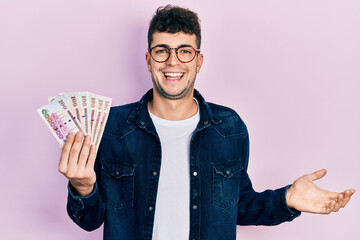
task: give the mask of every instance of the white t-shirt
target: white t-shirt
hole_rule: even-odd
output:
[[[153,234],[153,240],[183,240],[189,238],[190,216],[190,178],[189,173],[190,141],[193,133],[200,119],[199,109],[196,114],[188,119],[177,121],[171,121],[159,118],[149,112],[161,142],[162,156],[157,197],[156,201]]]

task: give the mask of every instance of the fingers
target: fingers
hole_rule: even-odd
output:
[[[350,189],[340,193],[330,193],[333,194],[337,194],[337,196],[336,197],[332,197],[330,198],[328,203],[323,209],[324,212],[322,213],[328,214],[332,212],[338,212],[340,208],[342,208],[346,206],[346,205],[349,201],[352,195],[353,195],[355,191],[354,189]]]
[[[355,189],[350,189],[348,190],[347,190],[342,193],[343,195],[343,199],[342,206],[340,207],[345,207],[348,202],[350,201],[351,197],[355,192]]]
[[[330,200],[329,202],[322,207],[321,213],[324,214],[329,214],[333,212],[337,212],[338,211],[340,207],[338,203],[334,200]]]
[[[94,170],[94,164],[96,156],[96,151],[93,145],[91,145],[91,137],[87,135],[84,139],[84,134],[81,132],[75,133],[77,134],[71,133],[68,134],[67,139],[64,145],[60,159],[59,167],[59,171],[69,180],[71,184],[76,190],[78,194],[82,196],[86,196],[91,193],[92,190],[96,181],[96,174]]]
[[[96,149],[94,145],[91,145],[90,149],[90,153],[88,159],[86,167],[92,169],[94,169],[94,167],[96,156]]]
[[[328,198],[332,200],[336,200],[338,198],[339,194],[340,193],[334,192],[327,192],[328,196]]]
[[[84,139],[84,135],[81,131],[75,134],[71,132],[68,134],[67,139],[63,147],[60,159],[59,166],[59,171],[65,175],[66,177],[70,177],[76,173],[81,173],[88,169],[89,167],[89,171],[93,171],[96,157],[96,148],[94,145],[90,145],[91,143],[91,136],[87,135]]]
[[[79,157],[79,159],[78,163],[79,167],[84,168],[85,168],[86,162],[88,158],[89,154],[90,146],[90,139],[91,139],[90,135],[87,135],[85,138]]]
[[[339,194],[332,209],[333,212],[338,212],[341,207],[342,207],[343,203],[343,194]]]
[[[75,136],[76,135],[72,132],[68,134],[66,141],[62,149],[59,165],[58,169],[60,173],[65,173],[67,169],[69,155],[71,147],[72,147]]]
[[[68,166],[69,170],[74,171],[76,171],[78,163],[80,151],[83,139],[83,135],[85,135],[81,132],[79,132],[75,135],[75,139],[69,154],[68,162]],[[68,173],[71,175],[72,171],[71,173]]]
[[[318,180],[319,179],[325,176],[327,172],[326,169],[322,169],[320,170],[319,170],[313,173],[308,175],[309,179],[312,181]]]

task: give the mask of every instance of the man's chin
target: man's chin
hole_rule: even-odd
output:
[[[154,77],[152,77],[153,85],[156,92],[160,97],[171,100],[179,100],[187,97],[193,93],[194,85],[195,81],[191,81],[182,88],[181,89],[180,85],[174,86],[170,86],[172,85],[167,86],[166,84],[163,85],[154,80]]]
[[[189,93],[190,91],[191,90],[186,88],[180,91],[173,92],[169,91],[167,91],[164,89],[160,87],[156,87],[155,85],[155,89],[160,96],[166,99],[173,100],[179,100],[185,98]]]

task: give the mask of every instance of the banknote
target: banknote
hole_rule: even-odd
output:
[[[94,128],[95,122],[96,103],[96,99],[97,99],[95,94],[89,93],[90,104],[89,108],[90,120],[90,130],[92,134]],[[93,139],[91,142],[93,143]]]
[[[48,101],[49,103],[55,99],[57,97],[61,95],[60,93],[59,95],[48,97]]]
[[[57,97],[61,96],[69,107],[70,107],[71,111],[79,124],[83,127],[81,128],[85,130],[84,126],[81,121],[80,111],[80,107],[77,99],[78,99],[77,95],[74,93],[61,93],[57,95]],[[48,98],[48,99],[49,100],[51,97]],[[86,133],[85,131],[84,133]]]
[[[104,101],[102,97],[103,96],[96,95],[95,113],[94,124],[92,131],[92,143],[95,144],[96,139],[96,135],[100,126],[101,116],[103,111]]]
[[[74,116],[70,108],[67,104],[62,96],[58,96],[46,105],[36,110],[44,121],[47,126],[60,144],[62,147],[66,140],[67,135],[71,132],[75,133],[79,131],[83,131],[83,130],[80,124]]]
[[[89,134],[91,133],[90,124],[90,119],[88,114],[89,110],[89,101],[90,101],[88,92],[79,92],[78,95],[81,106],[80,108],[80,112],[81,122],[87,134]]]
[[[85,135],[91,135],[91,143],[98,147],[101,141],[109,113],[112,100],[111,98],[88,92],[69,92],[67,93],[61,93],[56,96],[48,97],[48,104],[37,110],[37,111],[62,147],[66,140],[67,135],[71,132],[83,131]]]
[[[80,123],[81,124],[83,129],[85,128],[85,127],[82,121],[81,114],[81,109],[80,111],[81,106],[79,100],[78,94],[75,92],[71,92],[69,93],[65,93],[61,94],[65,100],[68,105],[71,106],[72,109],[75,114],[75,115],[77,119]]]
[[[107,121],[109,113],[112,100],[111,98],[101,96],[101,97],[103,101],[102,112],[100,118],[100,124],[98,130],[95,134],[95,146],[98,147],[100,143],[100,138],[101,140],[104,131],[105,125]]]

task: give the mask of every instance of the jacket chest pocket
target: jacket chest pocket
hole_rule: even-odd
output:
[[[122,208],[129,207],[133,206],[134,194],[134,183],[135,165],[127,163],[117,162],[113,161],[103,160],[102,164],[101,185],[105,204],[110,208],[117,210]]]
[[[226,209],[237,203],[239,198],[240,184],[241,170],[243,169],[242,165],[240,161],[228,161],[230,162],[213,163],[213,205],[222,209]]]

